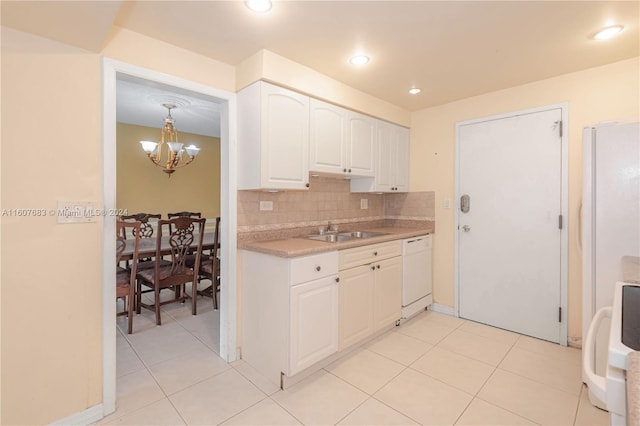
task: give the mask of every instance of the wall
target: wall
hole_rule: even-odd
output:
[[[101,219],[89,224],[58,225],[49,210],[55,208],[58,200],[87,200],[99,204],[101,197],[101,150],[100,59],[98,55],[4,28],[2,32],[2,164],[2,209],[34,208],[44,209],[45,215],[36,217],[3,216],[1,226],[2,262],[2,331],[2,424],[46,424],[99,403],[102,399],[101,294]]]
[[[262,79],[299,92],[366,114],[408,127],[410,123],[411,116],[409,112],[399,107],[355,89],[305,66],[266,50],[261,50],[238,65],[236,75],[236,88],[239,90],[255,81]]]
[[[581,254],[579,238],[579,211],[582,195],[582,128],[603,121],[633,118],[638,119],[640,101],[639,90],[640,61],[636,58],[495,92],[416,112],[412,114],[411,130],[410,191],[436,190],[435,216],[438,229],[434,237],[434,299],[436,303],[454,306],[454,219],[455,209],[443,209],[443,203],[446,198],[453,201],[455,177],[455,124],[461,121],[567,101],[569,105],[569,243],[569,297],[568,303],[569,317],[568,332],[570,340],[579,341],[581,334],[581,306],[582,302],[581,279]]]
[[[2,377],[1,424],[46,424],[80,412],[102,402],[102,317],[101,302],[102,222],[73,225],[57,225],[55,217],[5,217],[1,224],[2,267],[0,279],[2,283],[1,315]],[[1,73],[2,109],[1,208],[55,208],[57,200],[87,200],[100,208],[102,197],[102,134],[101,57],[79,49],[3,27]],[[105,55],[132,64],[162,71],[214,87],[233,91],[235,80],[233,67],[134,33],[115,29],[105,49]]]
[[[108,40],[101,54],[107,57],[131,64],[177,76],[188,80],[231,92],[235,92],[235,67],[203,56],[156,39],[118,27],[113,27]]]
[[[117,123],[117,181],[116,206],[120,209],[126,209],[131,214],[139,212],[160,213],[166,218],[167,213],[183,211],[201,212],[203,217],[212,218],[220,216],[220,139],[216,138],[179,132],[179,140],[186,144],[194,144],[201,149],[193,163],[174,172],[170,178],[160,168],[153,165],[142,150],[138,141],[143,140],[160,141],[160,127],[156,128]]]

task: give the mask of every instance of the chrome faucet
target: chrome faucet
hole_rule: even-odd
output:
[[[338,230],[338,225],[332,226],[330,221],[328,221],[327,228],[326,227],[326,232],[337,232]]]

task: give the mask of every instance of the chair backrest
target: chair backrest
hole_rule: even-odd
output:
[[[116,266],[118,266],[122,258],[127,247],[127,241],[132,241],[126,239],[127,229],[130,228],[133,236],[133,248],[130,252],[130,255],[132,259],[131,266],[132,276],[135,280],[135,276],[137,268],[139,249],[139,242],[141,235],[141,221],[128,221],[116,220]],[[129,250],[127,250],[128,254],[129,255]]]
[[[199,212],[195,212],[181,211],[183,212],[169,213],[168,212],[167,217],[170,219],[177,217],[184,217],[201,218],[201,213]]]
[[[136,234],[139,234],[141,238],[148,238],[152,237],[154,233],[154,229],[151,223],[150,224],[150,219],[154,219],[161,220],[161,214],[139,213],[129,215],[124,215],[119,218],[123,221],[136,221],[140,222],[140,227],[138,231],[132,229],[132,236],[136,236]],[[123,227],[124,235],[126,239],[126,231]]]
[[[206,219],[202,218],[180,217],[176,217],[168,220],[160,220],[158,223],[158,230],[156,250],[156,277],[166,286],[178,284],[190,281],[196,278],[199,270],[204,234],[204,227]],[[168,270],[168,275],[161,276],[159,271],[162,254],[161,248],[163,239],[167,239],[171,250],[170,256],[171,266]],[[192,253],[196,253],[196,259],[193,270],[187,266],[187,256]],[[163,233],[166,226],[170,229],[168,235]]]
[[[182,212],[168,213],[167,215],[168,219],[179,217],[202,218],[201,217],[201,212],[197,212],[181,211]],[[173,226],[169,225],[169,232],[172,232],[172,227]]]

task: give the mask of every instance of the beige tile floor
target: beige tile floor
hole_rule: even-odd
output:
[[[135,318],[133,335],[125,335],[125,318],[118,319],[117,360],[117,412],[102,420],[99,424],[156,425],[299,425],[531,425],[609,425],[608,414],[590,405],[581,381],[579,350],[568,348],[476,323],[432,312],[424,312],[410,321],[363,345],[347,355],[282,392],[242,360],[227,364],[217,356],[219,318],[209,299],[201,299],[198,316],[191,316],[189,306],[175,304],[163,308],[163,326],[155,326],[152,313],[147,312]]]

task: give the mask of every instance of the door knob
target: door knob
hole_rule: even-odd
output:
[[[469,232],[471,228],[469,225],[463,225],[462,228],[465,232]]]

